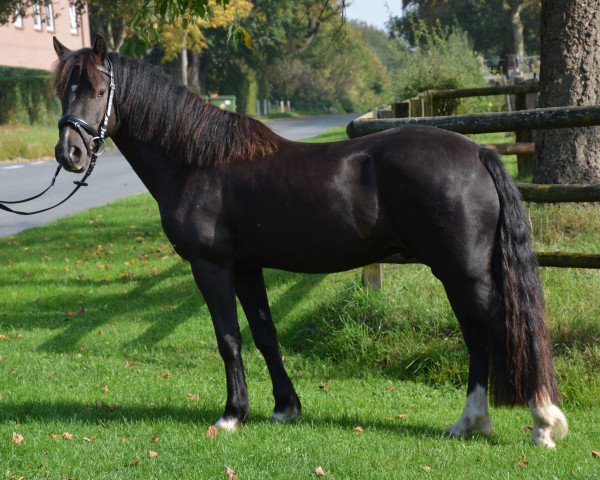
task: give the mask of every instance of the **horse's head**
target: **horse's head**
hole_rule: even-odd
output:
[[[115,127],[115,118],[110,113],[112,106],[112,93],[114,89],[112,65],[107,57],[106,41],[102,35],[97,35],[93,48],[86,48],[72,52],[54,37],[54,47],[59,59],[55,66],[55,82],[56,92],[61,101],[63,114],[59,122],[59,140],[55,148],[55,158],[67,171],[82,173],[88,168],[93,153],[99,154],[104,147],[104,135],[109,136]]]

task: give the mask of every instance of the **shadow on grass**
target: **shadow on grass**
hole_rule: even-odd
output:
[[[158,422],[167,420],[183,424],[194,424],[200,426],[210,426],[220,417],[221,411],[210,408],[206,409],[166,406],[157,406],[149,408],[143,406],[111,404],[88,405],[77,402],[23,402],[18,404],[3,402],[0,412],[0,422],[17,422],[23,424],[33,421],[38,422],[58,421],[102,425],[118,422]],[[399,422],[381,420],[375,421],[371,420],[366,423],[367,428],[390,432],[401,436],[439,438],[444,437],[444,432],[438,428],[423,423],[406,421]],[[303,413],[302,417],[291,422],[288,426],[301,425],[337,428],[343,430],[352,431],[358,426],[355,416],[341,414],[335,417],[307,413]],[[269,417],[260,414],[252,414],[247,425],[272,422]],[[499,441],[493,436],[488,438],[484,437],[475,437],[471,440],[497,445]]]

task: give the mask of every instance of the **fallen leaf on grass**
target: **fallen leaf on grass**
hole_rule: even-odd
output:
[[[186,397],[187,397],[188,400],[193,401],[199,401],[199,396],[195,394],[191,393],[187,393]]]
[[[82,315],[85,313],[85,309],[82,305],[79,310],[75,311],[67,311],[66,313],[67,317],[74,317]]]
[[[533,431],[533,426],[531,425],[527,425],[523,428],[523,432],[525,433],[529,433]]]
[[[153,450],[149,450],[148,452],[148,456],[151,458],[156,458],[158,456],[158,452],[157,452]]]
[[[22,435],[15,432],[13,432],[12,435],[12,442],[18,445],[20,445],[22,444],[24,439]]]
[[[167,378],[172,376],[172,373],[168,371],[167,371],[162,374],[163,378]]]
[[[156,444],[156,442],[157,444],[159,440],[159,436],[156,435],[152,437],[152,442]]]
[[[6,341],[10,338],[8,336],[4,334],[0,334],[0,340],[2,341]]]
[[[314,473],[318,476],[323,477],[328,475],[328,472],[325,471],[322,467],[323,466],[318,466],[314,469]]]
[[[86,442],[91,443],[95,441],[95,436],[91,436],[93,437],[83,437],[83,440]]]
[[[403,420],[407,419],[407,414],[403,413],[399,413],[395,415],[398,420]]]
[[[600,451],[598,451],[592,450],[592,456],[596,458],[600,458]]]
[[[139,365],[139,362],[132,361],[126,360],[125,362],[125,366],[128,368],[138,365]]]
[[[227,466],[226,465],[226,470],[225,470],[227,477],[228,480],[238,480],[238,475],[231,467]]]
[[[522,459],[517,462],[517,466],[524,468],[528,467],[528,460],[526,456],[524,455]]]
[[[424,466],[423,465],[422,470],[428,473],[430,473],[432,470],[433,469],[429,466]]]
[[[354,429],[354,433],[357,435],[359,435],[363,433],[364,432],[364,428],[362,426],[358,426]]]
[[[319,387],[320,389],[325,392],[329,392],[330,388],[328,384],[326,383],[319,385]]]
[[[218,431],[216,426],[214,425],[210,425],[207,430],[206,435],[206,437],[212,439],[216,438]]]
[[[395,391],[395,387],[391,386],[388,386],[387,388],[387,392],[390,393],[394,392]]]
[[[140,460],[137,458],[136,458],[132,460],[129,465],[132,466],[138,466],[140,464]]]
[[[106,385],[102,387],[101,390],[106,393],[110,392],[109,391],[109,389],[108,385]]]

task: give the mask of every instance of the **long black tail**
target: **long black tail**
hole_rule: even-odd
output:
[[[500,200],[500,212],[493,256],[494,281],[503,298],[505,317],[505,342],[493,342],[490,354],[491,364],[490,388],[496,405],[524,404],[531,399],[558,403],[559,397],[553,368],[551,342],[546,320],[544,299],[539,276],[537,258],[533,250],[528,219],[518,190],[506,171],[497,152],[481,147],[479,157],[492,178]]]

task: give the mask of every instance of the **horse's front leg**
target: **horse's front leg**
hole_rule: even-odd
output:
[[[225,430],[236,430],[249,416],[249,404],[241,353],[241,347],[242,341],[238,324],[233,269],[228,266],[220,266],[198,258],[190,262],[195,280],[205,300],[212,318],[219,350],[224,362],[226,375],[227,391],[227,399],[224,413],[216,423],[216,427]]]
[[[262,270],[262,268],[235,272],[235,283],[236,293],[244,310],[250,326],[255,344],[264,357],[272,381],[275,406],[272,419],[276,421],[284,421],[299,417],[301,408],[300,402],[292,383],[284,367],[278,347],[276,330],[272,320],[267,297]]]

